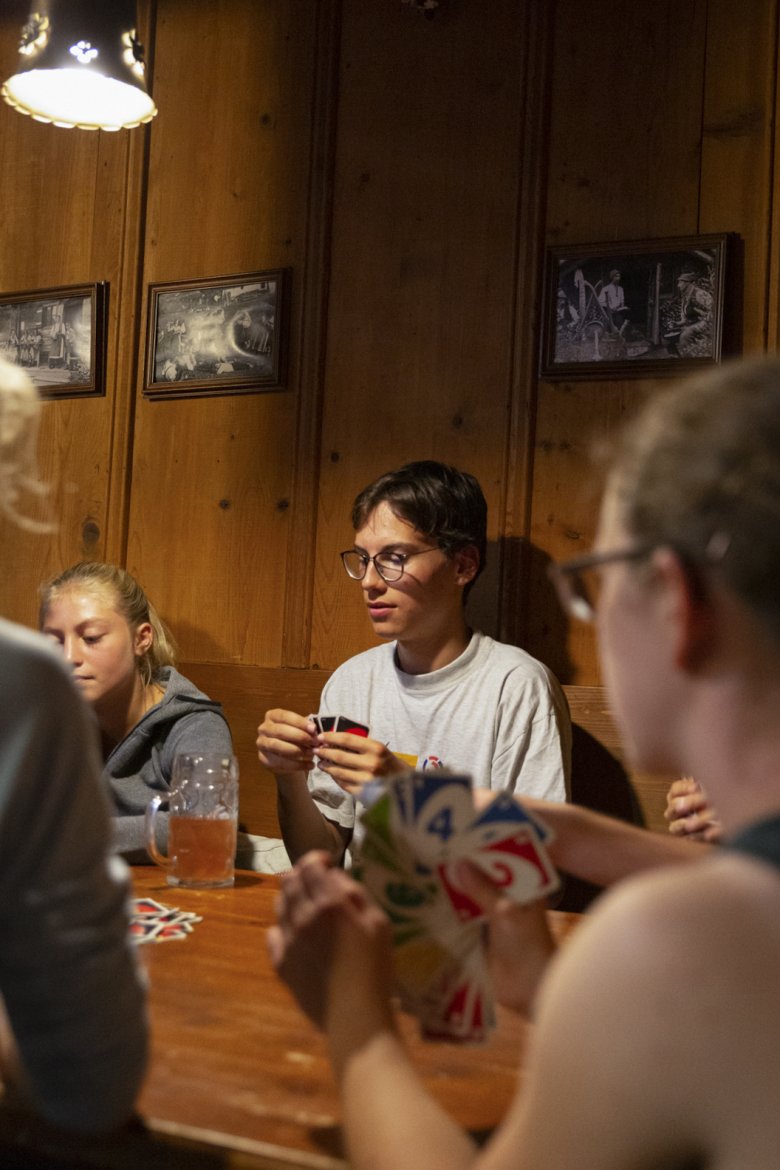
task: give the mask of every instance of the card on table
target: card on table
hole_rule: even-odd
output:
[[[133,899],[131,905],[130,936],[132,941],[137,944],[167,941],[173,939],[185,938],[192,932],[194,924],[203,921],[201,917],[191,912],[182,911],[177,908],[163,905],[150,898]]]
[[[456,874],[457,862],[465,858],[483,871],[509,898],[520,903],[540,899],[558,888],[558,878],[544,847],[552,837],[546,825],[507,792],[500,792],[483,810],[475,811],[470,778],[438,771],[414,772],[407,770],[375,786],[360,819],[365,835],[353,869],[392,923],[397,984],[403,1006],[417,1015],[425,1038],[476,1042],[485,1039],[496,1018],[483,948],[484,911],[460,886]]]

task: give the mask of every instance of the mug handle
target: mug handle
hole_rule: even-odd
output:
[[[163,868],[168,868],[171,860],[161,853],[156,842],[155,825],[156,815],[161,805],[168,802],[168,796],[159,794],[154,796],[146,808],[145,817],[145,842],[147,851],[154,862]]]

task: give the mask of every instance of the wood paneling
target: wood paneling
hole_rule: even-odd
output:
[[[672,775],[650,774],[633,769],[627,758],[609,707],[608,697],[603,687],[574,685],[564,687],[573,725],[586,733],[588,738],[600,745],[623,769],[637,800],[643,824],[651,830],[665,833],[669,830],[664,815],[668,788],[677,777]],[[580,795],[576,802],[613,814],[620,812],[621,793],[617,792],[602,793],[600,799],[590,800],[583,797],[584,792],[599,794],[599,778],[591,771],[572,779],[573,789]],[[598,762],[595,756],[586,759],[584,751],[580,757],[589,769]],[[608,757],[604,762],[611,772],[611,762]]]
[[[290,358],[287,389],[265,393],[181,401],[137,400],[128,540],[128,566],[139,575],[163,613],[171,619],[185,657],[206,661],[278,665],[281,659],[287,554],[293,496],[304,277],[307,258],[308,200],[311,196],[312,85],[317,25],[306,2],[193,4],[169,0],[159,5],[155,55],[155,96],[161,110],[151,139],[144,284],[289,266],[293,269]]]
[[[478,5],[445,5],[440,17],[426,22],[400,5],[348,1],[344,4],[333,223],[332,268],[323,427],[311,662],[330,667],[373,641],[362,609],[334,554],[351,543],[350,506],[357,491],[383,471],[414,458],[441,458],[472,471],[483,484],[491,513],[491,537],[497,537],[507,462],[507,430],[510,411],[520,146],[523,129],[524,8],[508,0],[493,2],[488,16]],[[494,627],[497,620],[497,577],[485,615]]]
[[[767,293],[770,259],[769,234],[776,170],[773,136],[774,95],[777,82],[778,47],[777,38],[778,7],[776,0],[746,5],[735,25],[733,7],[722,0],[711,0],[708,13],[705,85],[703,106],[701,185],[699,231],[737,230],[744,241],[744,273],[740,273],[741,283],[727,291],[732,298],[740,297],[742,310],[742,344],[745,352],[757,352],[767,348]]]
[[[234,749],[239,760],[241,820],[247,831],[268,836],[279,836],[276,808],[276,786],[272,774],[259,763],[255,744],[257,729],[267,710],[276,707],[308,715],[319,710],[319,696],[331,672],[320,670],[288,670],[185,663],[181,668],[200,688],[222,703],[233,733]],[[637,821],[656,831],[667,832],[665,819],[666,793],[674,776],[644,773],[633,769],[628,761],[603,688],[594,686],[565,686],[565,693],[576,730],[572,783],[574,799],[598,810]],[[637,815],[632,813],[634,801]]]
[[[319,670],[288,670],[216,665],[188,662],[182,665],[183,672],[204,691],[222,704],[232,732],[235,753],[238,759],[240,780],[240,815],[242,824],[250,832],[271,837],[280,836],[276,811],[276,785],[273,775],[260,763],[255,746],[257,729],[268,709],[277,708],[294,711],[304,716],[319,710],[319,696],[330,672]]]
[[[44,404],[40,440],[40,478],[50,486],[49,507],[59,526],[51,537],[20,534],[4,524],[2,533],[5,552],[0,573],[0,612],[23,622],[36,623],[36,588],[42,579],[83,556],[116,556],[121,549],[121,487],[111,473],[125,463],[128,443],[125,406],[127,389],[116,371],[119,341],[134,324],[137,242],[145,131],[101,135],[40,124],[0,103],[0,204],[3,210],[0,231],[0,290],[5,293],[103,281],[109,284],[109,319],[107,372],[104,397],[53,401]],[[0,10],[0,66],[5,77],[15,66],[19,31],[18,8]],[[112,487],[116,488],[119,512],[111,508]]]
[[[619,8],[610,0],[473,4],[443,0],[432,21],[397,0],[146,0],[139,7],[160,113],[150,128],[112,135],[59,131],[0,107],[0,289],[7,291],[99,280],[111,283],[106,397],[45,404],[40,462],[61,527],[51,538],[15,533],[4,524],[0,611],[33,622],[35,588],[42,577],[85,554],[119,560],[137,574],[173,628],[189,672],[231,699],[247,776],[253,775],[253,729],[277,691],[284,698],[373,641],[358,592],[341,570],[336,553],[351,542],[350,505],[355,493],[380,472],[413,458],[438,457],[471,470],[481,479],[490,507],[490,561],[471,608],[475,623],[524,644],[568,682],[597,685],[600,679],[592,633],[566,623],[546,579],[547,562],[588,549],[596,527],[598,483],[590,468],[591,439],[611,436],[662,380],[539,382],[536,375],[540,259],[545,243],[604,241],[731,231],[744,240],[744,281],[726,294],[742,304],[745,349],[777,348],[780,265],[775,156],[778,55],[778,0],[754,0],[736,15],[726,0],[639,0]],[[151,402],[141,396],[147,285],[277,267],[292,269],[289,374],[286,389],[244,396]],[[0,67],[9,72],[26,3],[14,0],[0,10]]]
[[[646,0],[618,10],[607,2],[590,5],[584,22],[581,6],[569,0],[557,5],[551,113],[547,233],[549,243],[623,240],[732,231],[745,240],[744,348],[762,348],[766,324],[769,208],[774,182],[771,172],[771,127],[777,66],[776,5],[773,0],[749,6],[744,20],[734,21],[733,7],[719,0],[683,4]],[[595,685],[600,677],[592,632],[563,623],[542,571],[548,560],[575,556],[587,550],[595,536],[598,491],[589,456],[594,440],[608,438],[663,381],[539,382],[531,528],[531,594],[527,648],[551,665],[564,681]],[[737,301],[743,297],[737,282],[726,294]]]

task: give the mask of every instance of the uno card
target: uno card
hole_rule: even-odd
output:
[[[543,845],[551,836],[549,829],[539,818],[532,815],[507,792],[499,792],[491,804],[484,808],[461,835],[457,844],[457,858],[466,858],[481,869],[492,882],[502,889],[505,895],[520,904],[541,898],[559,888],[559,879]],[[462,922],[482,915],[481,909],[458,885],[452,865],[446,864],[439,867],[440,880],[456,915]]]
[[[484,840],[489,836],[488,829],[494,829],[497,836],[502,836],[507,825],[531,825],[541,841],[546,843],[551,837],[551,831],[545,823],[526,809],[511,793],[503,790],[498,792],[490,804],[484,807],[469,827],[469,831],[484,832]]]
[[[142,898],[132,900],[132,911],[133,915],[142,915],[146,916],[155,915],[161,915],[168,912],[168,908],[155,900],[150,898]]]
[[[366,864],[361,862],[354,869],[355,874],[366,887],[376,902],[386,913],[393,927],[394,937],[397,941],[399,935],[409,938],[417,934],[430,934],[431,910],[438,900],[438,888],[435,882],[425,884],[414,877],[376,862]]]
[[[343,715],[318,715],[311,716],[320,733],[335,731],[349,733],[367,737],[369,733],[369,727],[354,719]]]
[[[184,938],[193,931],[193,924],[202,921],[196,914],[163,905],[150,898],[134,899],[131,908],[130,935],[133,942],[137,944]]]
[[[535,833],[521,829],[472,852],[469,859],[513,900],[519,903],[536,900],[550,894],[558,888],[559,882],[557,874]]]
[[[377,862],[389,869],[395,869],[400,872],[410,869],[410,855],[402,839],[393,833],[391,800],[388,793],[384,792],[375,799],[361,819],[364,832],[360,848],[360,858],[362,862]]]
[[[433,865],[448,858],[457,852],[457,843],[459,835],[467,826],[473,815],[473,804],[470,780],[465,776],[454,776],[438,771],[412,774],[412,809],[413,821],[407,830],[407,841],[418,859],[426,865]]]
[[[361,723],[344,715],[339,715],[336,719],[334,730],[337,732],[344,732],[368,738],[369,728]]]
[[[455,862],[466,858],[483,871],[510,898],[521,903],[537,899],[557,888],[558,879],[544,846],[552,837],[546,825],[507,793],[498,793],[492,803],[475,815],[470,778],[439,771],[403,772],[376,784],[372,799],[360,818],[366,834],[353,871],[388,916],[392,927],[396,980],[404,1008],[417,1015],[423,1038],[464,1042],[482,1042],[495,1022],[493,995],[483,947],[484,911],[464,893],[455,878]]]

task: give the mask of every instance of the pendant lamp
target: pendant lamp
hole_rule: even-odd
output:
[[[4,83],[0,92],[7,103],[37,120],[61,126],[114,131],[134,127],[151,120],[158,111],[146,88],[143,49],[136,37],[135,0],[33,0],[33,9],[21,33],[19,70]]]

